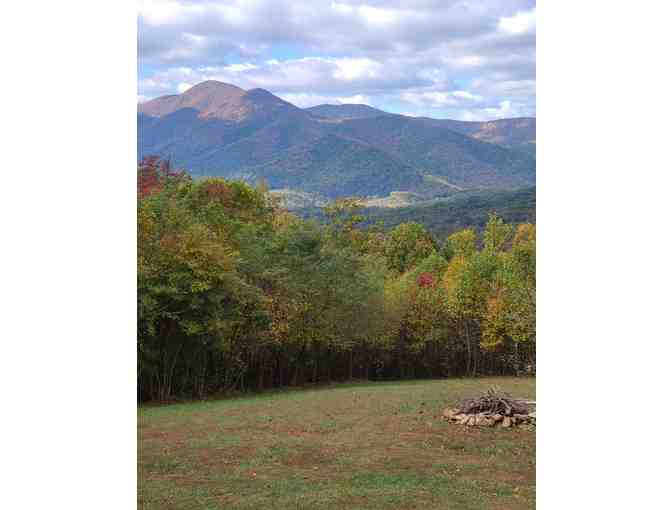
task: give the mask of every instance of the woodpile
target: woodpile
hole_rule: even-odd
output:
[[[462,425],[471,426],[484,426],[489,427],[498,426],[504,428],[525,424],[531,426],[536,426],[536,402],[519,399],[515,399],[508,394],[501,392],[495,388],[491,388],[478,398],[463,400],[458,407],[445,409],[442,416],[445,420]]]

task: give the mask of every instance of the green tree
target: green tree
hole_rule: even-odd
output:
[[[385,246],[385,254],[389,268],[401,273],[406,272],[438,249],[435,241],[423,226],[416,223],[411,222],[398,225],[388,236]]]

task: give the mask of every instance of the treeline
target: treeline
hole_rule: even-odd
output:
[[[359,378],[379,379],[497,374],[516,374],[534,371],[535,333],[535,227],[529,223],[511,227],[493,214],[478,241],[474,230],[461,230],[438,242],[418,223],[402,223],[387,234],[381,225],[366,225],[355,199],[338,200],[325,210],[330,220],[325,224],[299,218],[278,207],[263,185],[254,188],[242,182],[214,178],[195,181],[156,158],[145,158],[138,167],[138,386],[140,400],[167,400],[177,397],[202,397],[217,393]]]

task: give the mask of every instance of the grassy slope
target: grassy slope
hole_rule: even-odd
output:
[[[245,398],[139,409],[139,509],[346,509],[514,509],[535,508],[535,432],[523,430],[473,429],[445,423],[438,418],[443,408],[462,398],[479,393],[494,383],[517,396],[535,398],[535,380],[522,378],[415,381],[338,386],[321,389],[272,393]]]

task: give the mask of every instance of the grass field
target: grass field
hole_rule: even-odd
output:
[[[530,378],[482,378],[340,385],[315,389],[265,393],[251,397],[139,408],[138,423],[138,501],[140,509],[424,509],[529,509],[535,507],[535,431],[469,428],[443,422],[439,419],[442,409],[464,397],[475,396],[494,384],[518,397],[535,398],[535,380]]]

